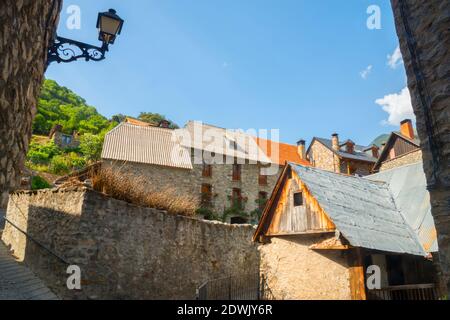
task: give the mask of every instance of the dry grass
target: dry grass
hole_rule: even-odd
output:
[[[173,188],[165,188],[161,189],[160,185],[150,183],[147,177],[134,175],[124,171],[117,167],[102,167],[101,169],[93,171],[90,177],[93,187],[95,190],[106,194],[114,198],[128,202],[136,205],[160,209],[172,214],[177,214],[187,216],[194,216],[195,212],[199,205],[199,201],[193,196],[181,195]]]

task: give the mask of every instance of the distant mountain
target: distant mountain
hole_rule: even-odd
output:
[[[380,135],[372,141],[370,145],[371,145],[375,144],[376,146],[381,147],[382,144],[387,142],[388,138],[389,138],[390,134],[382,134]]]

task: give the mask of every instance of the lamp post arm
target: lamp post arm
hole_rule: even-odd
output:
[[[109,45],[105,44],[101,47],[91,45],[77,41],[57,36],[55,39],[53,44],[49,47],[48,51],[47,62],[47,66],[53,62],[62,63],[60,62],[66,63],[78,60],[79,59],[84,59],[87,61],[93,60],[94,61],[100,61],[105,59],[105,54],[108,50],[108,46]]]

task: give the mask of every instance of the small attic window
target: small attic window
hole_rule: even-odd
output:
[[[294,203],[294,207],[303,206],[303,196],[302,192],[296,192],[295,194],[294,192],[293,199]]]

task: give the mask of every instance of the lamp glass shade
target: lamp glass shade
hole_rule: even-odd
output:
[[[101,17],[100,26],[100,31],[111,35],[115,35],[118,33],[121,23],[121,21],[115,19],[108,16],[103,16]]]
[[[120,34],[123,24],[123,20],[117,15],[115,10],[111,9],[107,12],[99,13],[97,25],[97,28],[99,28],[100,38],[103,41],[107,43],[113,43],[115,38],[117,34]]]

